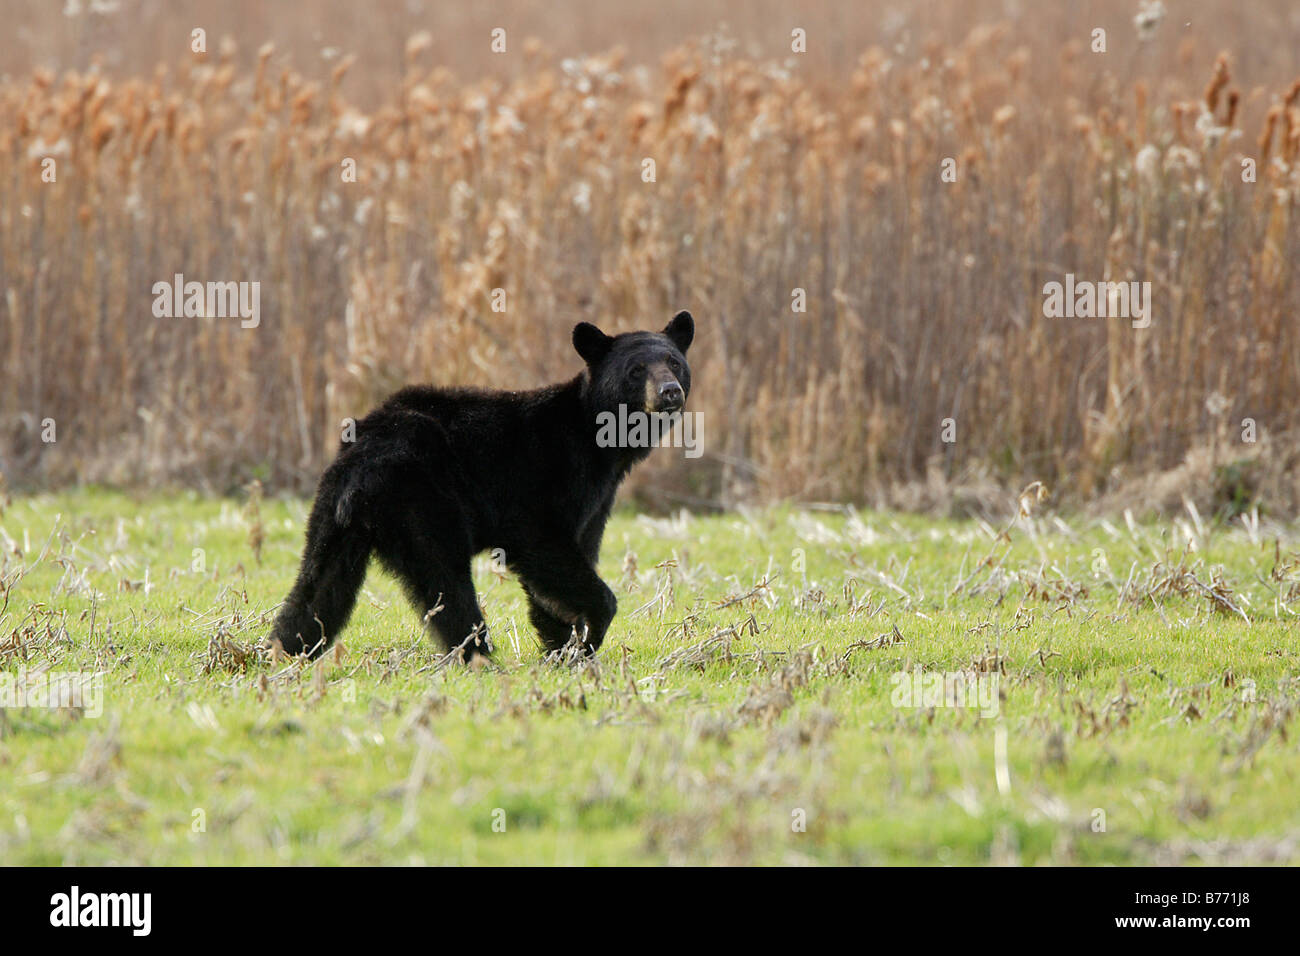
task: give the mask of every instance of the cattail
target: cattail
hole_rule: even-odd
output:
[[[1216,111],[1220,92],[1229,82],[1228,60],[1226,52],[1219,54],[1216,59],[1212,76],[1205,89],[1204,100],[1207,111],[1213,115]]]
[[[97,155],[102,151],[104,147],[115,132],[117,124],[111,117],[106,116],[98,119],[90,132],[90,144],[92,152]]]
[[[267,93],[266,74],[268,63],[274,52],[274,43],[268,42],[258,49],[257,65],[255,70],[254,97],[256,101],[264,103]]]
[[[319,89],[318,85],[313,83],[303,88],[293,97],[291,105],[291,124],[297,126],[305,126],[310,122],[312,111],[312,102]]]
[[[433,36],[427,31],[421,31],[409,37],[405,45],[405,56],[408,62],[413,61],[433,46]]]
[[[1267,164],[1274,128],[1283,111],[1283,105],[1275,104],[1266,112],[1264,128],[1257,141],[1258,148],[1260,155],[1260,165],[1263,166]]]
[[[694,68],[680,70],[674,78],[673,85],[665,99],[663,124],[665,128],[671,125],[675,116],[684,106],[690,90],[699,76],[699,70]]]
[[[1190,111],[1186,104],[1180,102],[1174,104],[1172,108],[1172,114],[1174,123],[1175,139],[1182,145],[1186,146],[1188,142],[1185,126],[1185,121],[1187,116]]]
[[[1136,135],[1138,142],[1146,143],[1148,139],[1147,128],[1147,86],[1145,81],[1139,80],[1134,87],[1136,122]]]
[[[331,71],[330,78],[332,93],[342,82],[347,73],[356,62],[357,58],[355,54],[349,54],[342,59]]]
[[[146,155],[149,153],[153,143],[162,130],[162,124],[157,119],[148,124],[145,130],[141,141],[138,150],[141,155]]]
[[[1283,159],[1289,165],[1295,157],[1297,144],[1300,140],[1300,109],[1289,107],[1283,111],[1284,127],[1283,141],[1284,145]]]

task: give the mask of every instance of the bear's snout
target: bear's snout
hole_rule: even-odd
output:
[[[685,394],[680,384],[675,379],[661,384],[658,390],[658,411],[665,412],[675,412],[682,409],[685,399]]]
[[[645,385],[644,411],[648,413],[676,413],[684,407],[686,394],[681,384],[666,363],[660,363],[649,369]]]

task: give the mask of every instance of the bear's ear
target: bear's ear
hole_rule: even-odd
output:
[[[681,353],[685,354],[693,341],[694,331],[694,319],[688,311],[678,312],[662,332],[670,338]]]
[[[591,323],[581,322],[575,326],[572,335],[573,345],[578,353],[588,365],[594,365],[605,357],[613,344],[613,339]]]

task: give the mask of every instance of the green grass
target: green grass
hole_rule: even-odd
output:
[[[102,674],[103,713],[11,706],[0,717],[0,861],[31,864],[642,863],[1279,863],[1300,859],[1300,749],[1293,719],[1300,694],[1296,615],[1300,608],[1295,526],[1215,528],[1192,517],[1169,523],[1021,518],[1003,539],[982,523],[785,509],[660,521],[621,513],[610,522],[600,570],[619,596],[620,612],[595,665],[541,662],[516,581],[495,575],[485,555],[474,571],[498,652],[491,670],[444,664],[393,580],[373,567],[341,654],[307,666],[254,652],[296,569],[306,502],[261,502],[262,561],[251,548],[252,513],[243,501],[90,492],[14,499],[0,517],[0,676],[48,670]],[[998,674],[997,717],[957,707],[895,706],[893,675],[914,670]]]

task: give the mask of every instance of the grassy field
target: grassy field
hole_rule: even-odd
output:
[[[392,580],[373,568],[343,651],[312,665],[270,658],[256,649],[295,570],[306,503],[85,493],[13,499],[0,517],[0,679],[46,671],[102,674],[102,712],[14,706],[0,712],[0,860],[31,864],[640,863],[1283,863],[1300,859],[1300,763],[1293,719],[1300,693],[1295,617],[1300,601],[1295,527],[1215,524],[1194,514],[1160,524],[1023,515],[1004,527],[876,513],[769,510],[712,517],[614,517],[601,569],[620,597],[620,614],[596,663],[541,663],[517,585],[481,559],[475,574],[498,649],[495,668],[474,671],[441,660]],[[991,716],[969,707],[906,705],[893,675],[973,671],[997,683]]]

